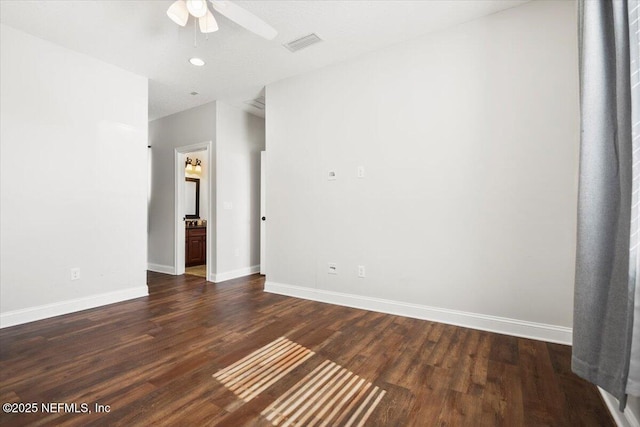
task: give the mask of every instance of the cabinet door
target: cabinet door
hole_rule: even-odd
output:
[[[190,266],[203,264],[204,239],[200,236],[195,236],[190,238],[188,243],[189,247],[187,252],[189,257],[187,260],[187,264]]]
[[[190,228],[186,230],[186,241],[185,260],[185,264],[187,267],[205,264],[206,262],[206,236],[207,232],[206,228]]]

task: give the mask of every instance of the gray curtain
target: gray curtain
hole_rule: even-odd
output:
[[[619,400],[621,409],[626,405],[625,391],[629,368],[633,322],[635,280],[630,280],[629,266],[632,177],[632,157],[629,35],[628,4],[626,0],[579,0],[579,15],[581,134],[580,173],[578,208],[578,228],[574,314],[572,368],[575,373],[608,391]]]
[[[635,260],[635,271],[631,271],[630,276],[635,276],[635,301],[633,333],[629,371],[626,391],[629,395],[640,396],[640,273],[640,226],[640,19],[640,0],[629,0],[629,18],[631,74],[632,124],[633,154],[633,180],[631,217],[630,268],[633,268]]]

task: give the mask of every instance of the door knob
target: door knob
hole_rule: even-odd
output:
[[[265,215],[264,217],[263,215],[261,218],[262,221],[265,221],[266,219]]]

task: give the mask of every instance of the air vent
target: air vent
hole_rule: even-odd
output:
[[[261,96],[257,98],[252,100],[245,101],[246,104],[253,106],[253,107],[262,110],[266,109],[265,108],[265,96]]]
[[[292,52],[296,52],[316,43],[323,41],[319,36],[314,33],[305,36],[297,39],[282,45]]]

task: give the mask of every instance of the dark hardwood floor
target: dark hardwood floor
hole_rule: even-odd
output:
[[[267,426],[272,424],[260,413],[328,359],[386,392],[375,408],[371,402],[366,426],[615,426],[595,387],[570,373],[570,347],[407,318],[284,297],[263,292],[263,277],[256,275],[215,285],[195,276],[171,276],[149,272],[150,296],[104,307],[0,330],[0,402],[37,403],[38,413],[24,414],[0,413],[0,425],[66,425],[73,426],[104,425]],[[212,375],[282,336],[315,353],[250,401],[243,401]],[[343,407],[343,420],[331,419],[326,425],[345,425],[357,405]],[[53,405],[43,407],[61,412],[43,413],[42,403],[75,403],[78,407]],[[332,403],[328,395],[305,411]],[[109,406],[109,412],[96,412],[95,403]],[[305,422],[318,421],[309,411]]]

